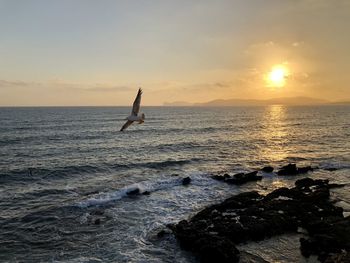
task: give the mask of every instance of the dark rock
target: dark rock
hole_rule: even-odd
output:
[[[99,218],[95,220],[94,223],[96,225],[100,225],[101,221]]]
[[[294,188],[279,188],[264,197],[256,192],[249,192],[240,194],[227,199],[221,203],[205,208],[190,219],[181,221],[177,224],[169,226],[178,240],[182,248],[192,251],[204,262],[237,262],[239,254],[234,245],[252,240],[256,241],[282,234],[292,232],[296,233],[299,227],[306,229],[311,239],[301,239],[301,247],[303,255],[308,256],[315,253],[323,261],[333,253],[339,253],[343,250],[349,251],[350,245],[350,222],[349,218],[344,219],[341,208],[335,206],[329,199],[329,184],[327,180],[314,180],[309,177],[296,181]],[[244,175],[237,175],[236,179],[244,178]]]
[[[265,166],[267,167],[264,167],[260,170],[267,173],[272,173],[274,169],[274,168],[270,166]]]
[[[279,175],[294,175],[298,174],[296,164],[289,164],[287,165],[282,167],[277,173]]]
[[[328,168],[324,168],[324,170],[331,171],[336,171],[339,169],[334,167],[330,167]]]
[[[243,174],[245,173],[240,173],[236,174],[232,177],[225,180],[227,183],[239,185],[252,181],[255,181],[262,180],[262,176],[258,176],[257,173],[259,172],[255,171],[254,172]]]
[[[215,236],[216,235],[207,235],[195,240],[194,245],[197,249],[201,262],[206,263],[215,263],[219,262],[226,263],[234,263],[239,262],[239,254],[240,254],[238,250],[235,246],[228,238]]]
[[[216,180],[222,181],[227,179],[230,178],[230,175],[226,173],[223,175],[213,175],[212,178]]]
[[[324,186],[329,187],[329,180],[325,180],[317,179],[316,180],[309,178],[302,178],[304,179],[300,179],[295,182],[295,186],[299,188],[308,188],[312,186],[318,187],[322,187]]]
[[[127,193],[128,196],[136,195],[140,194],[140,190],[141,189],[137,188],[133,190],[129,190]]]
[[[148,191],[145,191],[141,193],[144,195],[148,195],[152,194]]]
[[[186,185],[190,184],[191,180],[191,178],[190,177],[186,177],[182,179],[182,185]]]
[[[310,166],[305,166],[307,167],[301,167],[297,169],[298,174],[302,174],[307,173],[310,171],[311,171],[315,170]]]
[[[162,238],[167,235],[171,233],[169,229],[164,229],[162,230],[157,233],[157,237],[160,238]]]
[[[350,217],[336,220],[324,220],[323,222],[319,222],[309,231],[310,235],[309,239],[304,238],[300,240],[301,244],[301,250],[303,255],[307,257],[313,254],[318,255],[318,259],[322,262],[324,262],[331,257],[332,254],[337,254],[343,251],[350,252]]]
[[[310,166],[301,167],[297,168],[296,164],[289,164],[287,165],[282,167],[277,173],[279,175],[296,175],[308,173],[309,171],[313,171],[314,169]]]

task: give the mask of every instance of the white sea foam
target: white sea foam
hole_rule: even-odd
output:
[[[167,189],[182,185],[182,180],[188,176],[174,176],[170,178],[163,178],[153,181],[144,181],[126,186],[122,188],[112,192],[100,193],[93,197],[77,204],[79,207],[102,206],[121,199],[128,196],[128,192],[129,193],[138,189],[140,194],[147,192],[153,192]],[[190,175],[189,175],[192,185],[203,186],[213,183],[214,180],[210,178],[207,174],[199,173],[195,173]]]

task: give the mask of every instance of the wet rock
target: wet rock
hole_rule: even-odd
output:
[[[157,237],[159,238],[163,238],[165,236],[172,233],[170,231],[169,229],[164,229],[162,230],[157,233]]]
[[[191,178],[190,177],[186,177],[182,179],[182,185],[186,185],[190,184],[191,180]]]
[[[101,221],[99,218],[95,220],[94,223],[96,225],[100,225]]]
[[[216,235],[207,235],[209,236],[204,236],[196,240],[195,241],[193,246],[197,248],[201,262],[206,263],[215,263],[219,262],[226,263],[234,263],[239,262],[239,254],[240,254],[238,250],[235,246],[228,238],[215,236]]]
[[[261,171],[268,173],[272,173],[274,169],[274,168],[270,166],[266,166],[262,168]]]
[[[306,167],[301,167],[297,169],[298,174],[304,174],[310,172],[308,171],[313,171],[314,169],[310,166],[304,166]]]
[[[324,168],[324,170],[331,171],[336,171],[339,169],[334,167],[330,167],[328,168]]]
[[[262,180],[262,176],[258,176],[257,173],[259,172],[255,171],[254,172],[243,174],[245,173],[240,173],[233,175],[234,176],[225,180],[227,183],[239,185],[252,181],[255,181]]]
[[[216,180],[223,181],[231,177],[230,176],[230,175],[226,173],[223,175],[213,175],[212,178]]]
[[[299,167],[299,168],[295,165],[297,164],[289,164],[287,165],[282,167],[277,173],[279,175],[295,175],[304,174],[314,170],[311,166]]]
[[[313,254],[317,255],[324,260],[331,253],[338,253],[342,249],[349,250],[350,238],[350,228],[349,219],[344,219],[341,208],[335,206],[329,199],[329,184],[327,180],[314,180],[309,177],[296,181],[294,188],[279,188],[265,196],[255,192],[247,192],[229,198],[218,204],[205,208],[190,219],[181,221],[177,224],[169,226],[178,240],[182,248],[192,251],[204,262],[237,262],[240,253],[235,249],[235,244],[250,241],[256,241],[277,235],[293,232],[297,233],[298,229],[303,228],[310,234],[310,239],[301,239],[302,253],[307,256]]]
[[[328,189],[329,185],[329,180],[325,180],[317,179],[316,180],[309,178],[302,178],[304,179],[300,179],[295,182],[295,186],[299,188],[308,188],[312,186],[317,187],[325,187],[325,185]]]
[[[298,173],[297,170],[296,164],[289,164],[287,165],[282,167],[277,173],[279,175],[296,175]]]
[[[317,222],[309,227],[310,238],[308,239],[303,238],[300,240],[301,244],[301,250],[303,255],[307,257],[313,254],[318,255],[318,259],[322,262],[325,262],[328,258],[328,262],[332,254],[338,254],[344,251],[350,252],[350,217],[346,217],[348,218],[338,219],[339,220],[330,219]]]
[[[145,195],[149,195],[152,194],[148,191],[145,191],[141,194]]]
[[[137,189],[129,190],[126,194],[129,196],[131,196],[140,194],[140,189],[136,188]]]

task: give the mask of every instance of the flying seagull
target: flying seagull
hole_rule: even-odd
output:
[[[138,115],[140,109],[141,97],[142,93],[142,89],[140,87],[137,94],[137,95],[133,104],[131,115],[126,118],[127,121],[123,126],[120,131],[124,131],[127,128],[135,121],[136,121],[140,124],[144,123],[145,117],[146,116],[142,113],[141,115]]]

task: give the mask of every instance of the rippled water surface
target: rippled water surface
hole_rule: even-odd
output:
[[[326,168],[339,168],[334,173],[320,168],[310,176],[330,179],[337,182],[350,183],[350,106],[290,107],[276,105],[267,107],[190,108],[143,107],[147,121],[142,125],[134,125],[124,132],[118,132],[130,110],[123,107],[47,108],[0,108],[0,261],[44,262],[49,261],[76,262],[195,262],[191,254],[181,251],[172,234],[158,239],[157,234],[166,224],[186,219],[207,205],[220,201],[236,193],[254,189],[265,193],[277,187],[293,185],[295,178],[264,174],[263,181],[238,187],[215,181],[209,177],[211,173],[249,171],[268,165],[279,167],[289,162]],[[350,201],[349,188],[342,188],[333,193],[333,198],[338,199],[346,211],[350,213]],[[286,262],[300,261],[300,254],[288,253],[279,259]],[[137,188],[142,192],[148,191],[151,195],[126,196],[127,192]],[[180,180],[188,175],[193,180],[189,186],[183,187]],[[284,242],[275,241],[277,253],[283,253]],[[277,255],[271,252],[264,259],[277,260],[270,255]],[[262,249],[257,255],[265,257]]]

